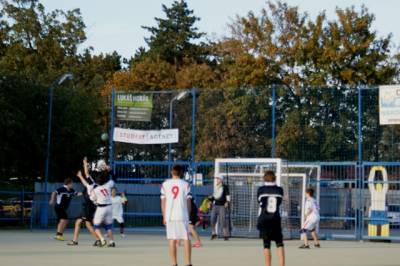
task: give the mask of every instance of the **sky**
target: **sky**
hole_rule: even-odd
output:
[[[145,46],[144,37],[148,36],[148,32],[141,28],[142,25],[151,26],[155,25],[154,17],[163,17],[162,4],[170,6],[173,0],[41,0],[47,11],[58,9],[68,10],[69,9],[80,8],[87,28],[87,40],[82,48],[93,46],[95,53],[109,53],[116,51],[126,58],[130,58],[140,46]],[[400,0],[286,0],[287,4],[299,6],[300,10],[309,13],[312,18],[325,9],[329,19],[334,17],[335,7],[345,8],[353,5],[359,7],[363,4],[377,17],[373,26],[380,36],[393,35],[393,41],[400,46],[400,18],[399,14],[400,6]],[[196,16],[201,18],[197,25],[201,32],[206,32],[211,40],[229,34],[227,25],[238,15],[244,16],[251,10],[257,14],[266,5],[264,0],[187,0],[189,7],[194,10]]]

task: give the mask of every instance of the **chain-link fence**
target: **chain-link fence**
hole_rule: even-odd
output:
[[[265,158],[272,157],[283,158],[296,170],[291,174],[299,174],[289,181],[287,189],[291,194],[301,195],[303,173],[307,176],[306,185],[316,187],[321,207],[320,233],[325,237],[368,238],[387,236],[392,239],[397,237],[400,224],[400,207],[397,203],[398,197],[397,163],[400,134],[400,126],[380,126],[379,121],[379,91],[377,87],[331,88],[292,88],[285,86],[269,86],[252,88],[177,90],[157,92],[136,92],[152,96],[151,120],[147,121],[123,120],[114,106],[112,114],[112,131],[114,127],[147,130],[156,130],[174,128],[179,129],[179,142],[169,145],[143,145],[112,142],[110,157],[114,172],[119,180],[118,189],[127,193],[128,203],[125,212],[128,227],[160,227],[159,184],[168,177],[173,164],[178,163],[184,166],[187,179],[194,185],[193,190],[198,204],[212,192],[212,182],[214,175],[214,159],[219,158]],[[48,224],[55,224],[53,214],[41,189],[37,189],[28,199],[25,211],[14,211],[14,220],[26,224],[30,222],[33,227],[45,224],[41,213],[47,208],[49,213]],[[371,188],[382,189],[387,187],[384,209],[373,213],[372,202],[382,202],[382,199],[372,199]],[[293,207],[288,215],[301,225],[301,197],[295,197],[290,203]],[[376,174],[378,180],[368,181],[372,167],[385,167],[388,177],[386,181],[381,178],[381,173]],[[0,195],[3,203],[9,198],[12,206],[21,201],[19,192],[4,192]],[[314,169],[312,174],[303,171],[306,165]],[[2,211],[3,223],[10,218]],[[74,210],[80,203],[72,203]],[[294,229],[290,234],[297,235]]]

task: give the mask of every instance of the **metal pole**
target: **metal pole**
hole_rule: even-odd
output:
[[[274,158],[275,158],[276,154],[276,89],[275,85],[272,85],[272,134],[271,153],[271,157]]]
[[[357,238],[359,241],[362,237],[363,219],[362,201],[363,179],[363,169],[362,160],[363,162],[362,153],[362,88],[358,86],[358,171],[357,169],[358,177],[358,187],[359,191],[358,196],[358,209],[356,213],[356,224],[358,229],[357,232]]]
[[[195,162],[196,158],[195,159],[196,137],[196,90],[194,87],[191,92],[192,94],[192,134],[191,153],[191,161],[192,163]]]
[[[193,87],[191,91],[192,97],[192,124],[191,143],[191,151],[190,166],[190,170],[189,174],[191,175],[192,180],[194,180],[195,176],[194,176],[197,170],[196,168],[195,170],[196,162],[195,154],[196,136],[196,94],[197,90],[194,88]]]
[[[44,196],[47,201],[48,184],[49,174],[50,153],[51,137],[52,122],[53,100],[53,92],[55,87],[60,85],[65,81],[73,79],[73,74],[69,73],[66,73],[50,85],[49,90],[49,103],[48,120],[48,124],[47,147],[46,154],[45,175]],[[48,209],[47,205],[43,208],[43,212],[41,212],[41,222],[42,226],[47,227],[48,225]]]
[[[175,98],[174,98],[170,101],[169,108],[169,128],[172,129],[173,117],[173,103],[175,100]],[[169,175],[171,171],[172,153],[171,155],[172,145],[170,142],[168,145],[168,174],[166,175]]]
[[[114,173],[113,161],[114,157],[114,155],[113,157],[114,147],[113,136],[115,124],[115,97],[116,93],[114,87],[112,91],[111,108],[111,122],[109,136],[109,163],[112,167]]]
[[[48,187],[49,171],[50,155],[51,135],[52,123],[53,101],[53,95],[54,85],[52,84],[49,88],[49,100],[48,121],[48,130],[47,137],[46,158],[45,168],[44,193],[44,199],[45,197],[44,203],[47,199]],[[47,228],[48,224],[48,210],[47,206],[44,206],[41,213],[42,213],[41,218],[41,225],[46,228]]]
[[[359,164],[361,164],[363,159],[362,156],[362,89],[360,86],[358,89],[358,160]]]
[[[169,128],[172,129],[173,117],[173,106],[174,100],[173,98],[170,102],[169,109]],[[170,142],[168,145],[168,157],[169,167],[170,165],[172,160],[172,156],[171,152],[172,148],[172,144]]]

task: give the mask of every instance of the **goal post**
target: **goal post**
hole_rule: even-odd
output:
[[[257,221],[259,209],[259,205],[256,198],[258,188],[264,184],[263,177],[265,171],[270,170],[275,172],[277,179],[277,185],[283,187],[285,193],[281,209],[283,233],[286,239],[290,239],[299,237],[299,231],[304,220],[304,210],[305,192],[307,185],[319,179],[319,174],[318,165],[292,164],[284,160],[277,158],[221,158],[215,160],[215,177],[222,177],[230,189],[231,199],[231,207],[229,211],[229,219],[232,237],[258,237],[257,225]]]

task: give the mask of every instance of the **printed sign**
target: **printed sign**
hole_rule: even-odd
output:
[[[387,86],[379,86],[379,109],[380,125],[391,125],[400,124],[400,85],[389,85]]]
[[[116,114],[118,120],[127,121],[142,121],[147,122],[151,121],[151,118],[153,106],[153,94],[123,93],[116,93],[115,106],[117,107]]]
[[[117,142],[121,142],[135,144],[161,144],[178,143],[179,139],[179,129],[153,130],[139,130],[119,128],[114,128],[113,140]]]

